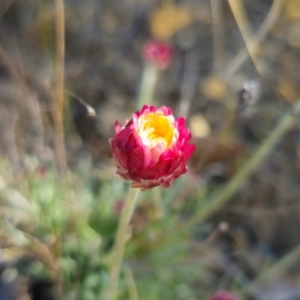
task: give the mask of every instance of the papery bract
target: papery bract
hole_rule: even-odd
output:
[[[148,40],[143,46],[143,52],[146,59],[147,60],[152,63],[159,69],[163,70],[167,68],[170,64],[172,59],[172,49],[171,45],[165,42],[163,42],[152,40]]]
[[[235,295],[229,291],[224,290],[220,290],[218,291],[208,298],[208,300],[239,300],[236,295]]]
[[[154,106],[150,106],[144,105],[142,109],[133,114],[132,118],[123,126],[117,121],[115,125],[115,137],[109,140],[113,155],[112,162],[117,166],[117,173],[125,179],[132,181],[132,187],[140,188],[143,190],[158,186],[169,187],[172,181],[187,171],[187,161],[195,150],[195,146],[189,143],[191,137],[191,133],[185,126],[185,119],[182,117],[175,119],[170,108],[164,106],[158,109]]]

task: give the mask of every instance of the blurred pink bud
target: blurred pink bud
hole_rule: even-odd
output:
[[[114,208],[114,212],[118,215],[120,215],[122,212],[125,205],[125,201],[123,200],[117,200],[115,203]]]
[[[37,167],[36,172],[41,179],[45,178],[48,172],[48,170],[46,166],[42,165],[41,165]]]
[[[152,63],[159,69],[163,70],[167,68],[170,64],[172,59],[172,48],[170,44],[153,40],[146,41],[143,47],[143,52],[146,59],[147,60]]]
[[[230,292],[225,290],[222,290],[218,291],[208,298],[208,300],[239,300],[237,296]]]

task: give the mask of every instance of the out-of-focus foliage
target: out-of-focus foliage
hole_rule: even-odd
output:
[[[66,69],[63,80],[64,106],[57,110],[57,50],[61,42],[57,38],[57,14],[54,1],[38,0],[0,0],[0,298],[11,295],[17,299],[66,299],[98,300],[107,286],[111,252],[118,221],[129,186],[117,177],[109,161],[111,154],[107,139],[113,136],[114,121],[129,119],[136,106],[145,63],[142,51],[144,43],[150,39],[162,40],[173,47],[173,58],[167,69],[160,70],[155,85],[155,104],[171,106],[176,113],[187,117],[197,149],[191,160],[188,175],[178,180],[168,189],[155,189],[142,193],[131,223],[121,276],[119,299],[142,300],[170,299],[183,300],[207,299],[218,290],[229,290],[243,299],[267,300],[271,299],[286,300],[299,299],[299,190],[300,168],[298,123],[277,138],[267,152],[267,159],[257,164],[254,171],[237,187],[233,185],[236,173],[244,176],[244,167],[264,144],[285,112],[298,103],[300,70],[300,10],[298,0],[199,0],[125,1],[65,0],[65,57],[62,65]],[[58,136],[63,132],[68,170],[59,169]],[[234,192],[224,203],[215,203],[230,186]],[[56,113],[63,115],[63,131],[59,131]]]

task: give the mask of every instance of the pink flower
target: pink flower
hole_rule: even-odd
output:
[[[187,171],[187,161],[195,149],[194,145],[188,144],[191,137],[190,131],[185,126],[185,119],[182,117],[175,119],[170,108],[164,106],[158,109],[154,106],[150,106],[144,105],[142,109],[133,114],[132,119],[123,126],[117,121],[115,125],[115,137],[109,140],[113,155],[112,162],[117,166],[117,173],[125,179],[132,181],[132,187],[140,188],[143,190],[158,186],[169,187],[172,181]]]
[[[239,300],[234,294],[228,291],[223,290],[219,290],[221,291],[218,291],[214,294],[207,299],[209,300]]]
[[[170,45],[168,43],[160,42],[154,40],[150,40],[144,43],[143,49],[144,55],[147,60],[154,64],[157,68],[162,70],[166,69],[170,65],[172,57],[172,49]]]

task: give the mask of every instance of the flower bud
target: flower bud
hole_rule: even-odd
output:
[[[144,105],[142,109],[133,114],[132,118],[123,126],[117,121],[115,125],[115,137],[109,140],[113,156],[112,161],[117,168],[117,173],[125,179],[132,181],[132,187],[140,188],[143,190],[158,186],[169,187],[172,181],[187,171],[187,161],[195,150],[195,146],[189,143],[191,137],[191,133],[185,126],[185,119],[182,117],[175,119],[170,108],[164,106],[158,109],[154,106],[150,106]]]
[[[172,49],[170,45],[168,43],[155,41],[156,40],[150,40],[145,43],[143,47],[144,58],[145,57],[147,61],[154,64],[158,69],[162,70],[166,69],[170,65],[172,58]]]
[[[208,300],[239,300],[234,294],[228,291],[224,290],[219,290],[221,291],[218,291],[208,298]]]

